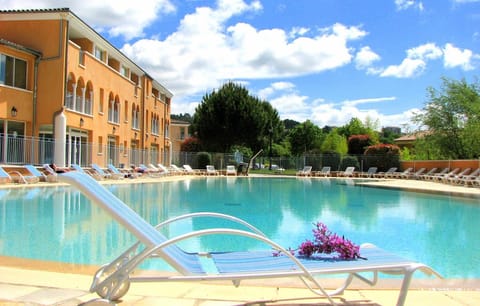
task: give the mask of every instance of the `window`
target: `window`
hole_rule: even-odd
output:
[[[95,58],[96,58],[101,61],[105,60],[104,59],[104,51],[98,47],[95,47],[94,54]]]
[[[26,89],[27,85],[27,62],[23,60],[5,55],[0,54],[0,84]]]
[[[153,115],[151,121],[151,133],[154,134],[159,134],[159,121],[158,116]]]
[[[113,122],[114,120],[114,102],[113,100],[109,100],[108,111],[108,121]]]
[[[83,50],[80,50],[79,53],[79,65],[84,66],[85,64],[85,54]]]
[[[111,100],[109,101],[108,110],[108,121],[110,122],[119,123],[120,121],[120,103],[117,101]]]
[[[120,69],[120,73],[127,78],[129,78],[129,70],[126,66],[122,65]]]
[[[132,128],[135,129],[139,129],[139,108],[138,108],[134,105],[132,105]]]
[[[119,123],[120,121],[120,103],[116,101],[114,105],[114,109],[113,120],[115,123]]]

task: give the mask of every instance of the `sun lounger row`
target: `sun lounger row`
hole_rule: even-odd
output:
[[[38,168],[32,165],[16,166],[7,166],[9,165],[0,166],[0,183],[16,183],[25,184],[36,183],[41,181],[46,182],[57,182],[57,174],[71,171],[75,171],[86,174],[97,180],[119,180],[127,178],[143,178],[148,177],[153,178],[174,175],[211,175],[216,176],[222,173],[212,165],[208,165],[204,170],[194,170],[189,165],[185,165],[181,168],[174,165],[167,167],[161,164],[154,165],[152,164],[140,164],[139,166],[128,169],[124,168],[118,168],[112,164],[108,164],[106,168],[102,168],[97,164],[93,163],[88,167],[82,167],[77,164],[71,164],[70,167],[59,167],[54,164],[45,164]],[[237,176],[237,171],[234,165],[228,165],[223,173],[228,176]]]
[[[428,170],[424,167],[417,169],[410,167],[402,171],[397,171],[397,167],[393,167],[384,172],[377,172],[378,168],[376,167],[370,167],[366,172],[355,172],[355,167],[348,167],[344,170],[336,173],[336,177],[347,177],[376,178],[404,179],[425,180],[456,185],[471,186],[480,187],[480,168],[473,170],[470,168],[466,168],[462,170],[458,168],[453,169],[447,168],[440,170],[436,167]],[[312,171],[312,166],[305,166],[303,169],[298,171],[295,175],[302,177],[327,177],[331,176],[331,167],[325,166],[319,171]]]

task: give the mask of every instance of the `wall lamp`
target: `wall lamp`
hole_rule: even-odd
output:
[[[15,106],[14,105],[11,109],[11,115],[12,117],[16,117],[18,112]]]
[[[113,134],[115,134],[116,130],[116,128],[117,127],[113,126],[112,131]]]
[[[79,123],[80,127],[83,127],[84,125],[84,119],[82,118],[81,117]]]

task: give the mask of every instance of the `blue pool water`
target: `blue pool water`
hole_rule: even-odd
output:
[[[456,197],[368,187],[354,186],[343,181],[331,180],[276,178],[198,178],[181,181],[124,185],[104,185],[151,223],[156,224],[166,219],[190,212],[211,211],[229,214],[242,218],[256,226],[281,245],[294,248],[311,235],[312,224],[320,220],[333,231],[357,243],[370,242],[404,256],[428,264],[447,278],[480,278],[480,228],[478,224],[480,216],[480,207],[478,199]],[[134,238],[113,221],[107,214],[92,204],[77,191],[69,187],[50,187],[0,190],[0,255],[45,260],[100,265],[113,259],[134,242]],[[234,240],[228,237],[214,238],[210,236],[182,244],[186,250],[215,250],[216,245],[221,245],[223,250],[239,250],[264,248],[261,244],[244,239]],[[212,219],[199,219],[192,221],[184,221],[166,228],[165,234],[174,235],[211,226]],[[225,227],[227,223],[223,222],[217,227]]]

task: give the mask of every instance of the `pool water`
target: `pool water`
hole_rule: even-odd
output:
[[[314,223],[318,221],[325,223],[332,231],[349,239],[358,244],[369,242],[398,254],[424,263],[434,268],[446,278],[480,278],[480,228],[478,224],[480,209],[478,198],[465,198],[380,188],[356,186],[344,181],[332,179],[258,178],[197,178],[168,182],[105,186],[153,225],[169,218],[190,212],[213,211],[237,216],[256,226],[272,239],[285,247],[295,248],[307,238],[313,238],[311,232]],[[63,262],[100,265],[113,259],[135,241],[134,237],[76,190],[70,187],[48,186],[49,187],[0,190],[0,255]],[[217,251],[219,245],[222,250],[262,249],[264,245],[244,238],[236,239],[225,236],[217,237],[209,236],[182,243],[182,247],[188,251]],[[179,222],[163,230],[166,235],[175,235],[212,226],[212,219],[197,219]],[[229,225],[226,220],[214,224],[220,228]]]

